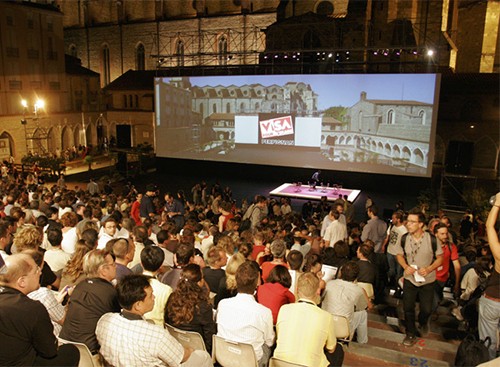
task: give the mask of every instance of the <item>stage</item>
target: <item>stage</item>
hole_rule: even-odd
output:
[[[319,201],[321,197],[326,196],[328,201],[334,202],[340,195],[347,195],[350,202],[354,202],[361,192],[360,190],[343,188],[344,187],[325,187],[317,186],[313,189],[308,185],[298,185],[294,183],[285,183],[270,192],[269,195],[274,196],[296,198],[294,199],[315,200]]]

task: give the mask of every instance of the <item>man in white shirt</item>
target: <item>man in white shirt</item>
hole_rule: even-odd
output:
[[[334,247],[335,243],[341,240],[344,241],[346,240],[348,236],[347,229],[346,225],[341,223],[339,220],[340,214],[336,209],[331,209],[330,214],[333,218],[333,220],[327,229],[323,238],[325,242],[325,247]]]
[[[238,294],[234,297],[225,299],[220,302],[218,306],[217,319],[218,331],[217,335],[223,338],[234,341],[250,344],[253,346],[260,367],[266,366],[271,355],[271,347],[274,342],[275,334],[273,330],[273,321],[272,314],[270,309],[256,302],[253,295],[260,280],[260,275],[258,267],[254,262],[248,261],[240,265],[236,273],[236,279]]]
[[[112,217],[108,217],[105,221],[103,225],[102,230],[99,236],[98,244],[97,249],[103,249],[105,248],[108,241],[114,238],[116,238],[117,227],[117,223],[115,219]]]
[[[387,247],[387,258],[389,265],[389,272],[388,277],[392,285],[397,285],[398,280],[402,277],[403,273],[403,269],[399,264],[397,260],[397,253],[396,249],[400,242],[403,235],[408,232],[407,228],[404,224],[404,213],[401,211],[395,211],[392,216],[392,225],[388,231],[388,233],[385,244]],[[383,247],[382,252],[385,251]]]
[[[60,272],[71,258],[71,254],[68,253],[62,250],[61,243],[63,238],[62,231],[58,228],[52,228],[47,229],[47,239],[52,247],[46,251],[44,257],[45,261],[50,267],[52,271],[56,273]]]

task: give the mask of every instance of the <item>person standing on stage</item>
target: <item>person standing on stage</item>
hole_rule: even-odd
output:
[[[320,180],[321,170],[317,170],[312,176],[310,182],[315,187],[318,183]]]

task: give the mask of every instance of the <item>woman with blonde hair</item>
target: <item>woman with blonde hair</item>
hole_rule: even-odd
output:
[[[222,299],[234,297],[237,293],[237,288],[235,275],[239,266],[246,261],[245,257],[239,253],[235,253],[228,262],[225,271],[225,275],[220,281],[219,287],[219,291],[216,296],[214,302],[214,307],[217,308],[218,304]]]
[[[94,249],[95,245],[84,240],[79,240],[76,245],[74,253],[72,257],[63,269],[62,273],[61,284],[61,288],[63,288],[67,285],[75,285],[77,284],[86,278],[83,269],[83,259],[85,255],[89,252]]]

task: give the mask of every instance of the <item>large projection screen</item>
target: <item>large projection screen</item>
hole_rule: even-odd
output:
[[[158,157],[257,164],[426,177],[431,177],[433,160],[440,78],[438,74],[354,74],[350,75],[287,75],[192,77],[175,77],[155,78],[156,148]]]

